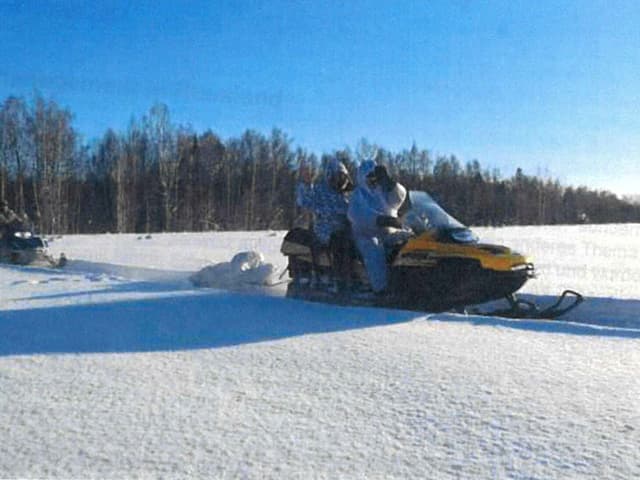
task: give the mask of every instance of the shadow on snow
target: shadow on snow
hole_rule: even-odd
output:
[[[0,311],[0,356],[63,353],[107,353],[181,350],[222,347],[288,338],[303,335],[345,331],[419,320],[468,323],[479,325],[543,332],[639,339],[640,300],[629,300],[589,298],[564,321],[540,321],[516,320],[469,315],[428,314],[397,310],[360,307],[341,307],[259,294],[233,293],[217,290],[177,291],[147,282],[131,282],[96,291],[59,294],[65,296],[120,292],[156,292],[164,294],[161,298],[140,299],[34,309]]]
[[[0,311],[0,355],[64,353],[135,352],[213,348],[287,338],[301,335],[342,331],[410,321],[416,315],[409,312],[355,308],[340,308],[289,300],[277,297],[208,291],[207,294],[183,295],[151,299],[24,310]]]

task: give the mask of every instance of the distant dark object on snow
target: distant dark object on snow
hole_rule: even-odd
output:
[[[625,195],[621,198],[626,201],[633,204],[640,205],[640,194],[636,194],[634,195]]]

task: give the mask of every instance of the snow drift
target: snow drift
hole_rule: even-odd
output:
[[[237,289],[247,286],[270,286],[275,284],[277,280],[277,270],[272,263],[266,263],[263,253],[255,251],[238,252],[230,262],[221,262],[204,268],[190,277],[190,279],[196,287],[207,287]]]

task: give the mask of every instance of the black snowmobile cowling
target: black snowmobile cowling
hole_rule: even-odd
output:
[[[570,295],[576,298],[568,308],[554,305],[552,309],[541,310],[531,303],[516,298],[515,294],[527,281],[535,276],[534,265],[527,257],[504,246],[480,243],[471,230],[447,213],[425,192],[411,191],[408,195],[409,206],[401,217],[403,228],[390,233],[386,256],[389,263],[389,281],[388,294],[376,300],[380,305],[436,312],[462,309],[494,300],[507,299],[510,305],[509,309],[500,312],[502,316],[534,318],[544,312],[545,318],[554,318],[573,308],[582,301],[582,297],[574,292],[564,292],[560,300]],[[311,232],[295,228],[285,237],[281,250],[289,259],[289,274],[293,280],[290,284],[288,294],[293,297],[333,301],[349,304],[351,299],[346,294],[331,295],[314,286],[313,282],[304,280],[314,272],[321,272],[331,264],[327,252],[316,254],[316,265],[312,265],[311,250]],[[366,274],[360,260],[356,258],[353,263],[354,283],[367,285]]]
[[[19,223],[6,227],[0,239],[0,262],[18,265],[30,265],[60,268],[66,264],[66,258],[63,253],[58,259],[54,259],[48,252],[48,246],[46,240],[35,234],[25,225]]]

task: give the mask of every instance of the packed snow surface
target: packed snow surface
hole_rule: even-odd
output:
[[[51,253],[65,252],[71,261],[64,270],[0,266],[0,478],[527,478],[640,478],[640,224],[567,227],[522,227],[476,230],[483,241],[502,243],[532,257],[540,274],[522,289],[526,297],[543,303],[567,287],[581,291],[588,299],[562,322],[509,320],[486,317],[323,305],[283,298],[285,260],[279,252],[283,232],[71,236],[52,239]],[[218,288],[196,288],[190,280],[202,274]],[[261,269],[269,270],[268,282],[257,279]]]

